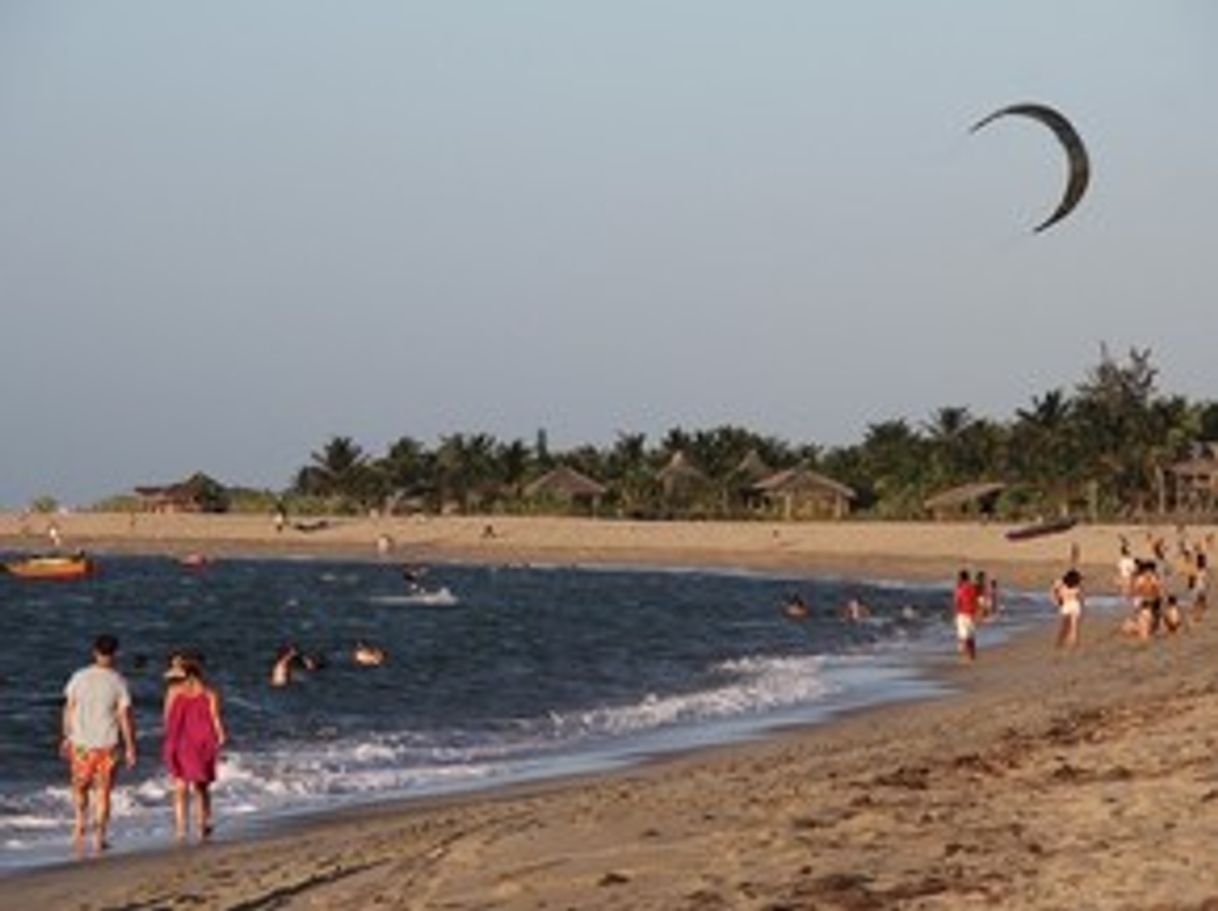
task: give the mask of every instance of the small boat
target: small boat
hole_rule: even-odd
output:
[[[212,562],[210,557],[205,554],[197,552],[191,552],[179,558],[180,565],[187,568],[200,569],[207,566]]]
[[[1077,517],[1067,516],[1060,518],[1036,523],[1012,529],[1006,532],[1005,536],[1007,540],[1014,541],[1026,540],[1050,534],[1066,531],[1074,527],[1078,522]]]
[[[52,555],[33,556],[7,562],[3,566],[4,571],[15,577],[30,579],[67,580],[83,578],[92,574],[96,568],[94,561],[86,555],[79,554],[70,556]]]

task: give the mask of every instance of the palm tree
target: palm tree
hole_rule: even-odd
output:
[[[311,462],[298,471],[295,483],[296,492],[321,497],[337,497],[346,500],[362,501],[368,494],[368,458],[360,446],[350,437],[337,435],[332,437],[320,451],[314,451],[310,456]]]
[[[650,481],[650,474],[645,434],[619,432],[616,441],[605,459],[608,470],[608,477],[613,481],[623,511],[629,515],[637,514],[643,511],[647,505]]]

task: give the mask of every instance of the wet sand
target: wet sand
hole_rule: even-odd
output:
[[[361,815],[346,813],[295,825],[264,838],[77,863],[0,879],[0,908],[102,908],[701,909],[1065,908],[1218,909],[1218,866],[1210,856],[1218,838],[1218,626],[1217,614],[1184,634],[1137,645],[1114,634],[1114,620],[1086,619],[1082,649],[1066,654],[1052,649],[1052,623],[1003,646],[983,648],[978,664],[963,668],[947,657],[935,670],[956,690],[950,697],[865,710],[818,727],[782,732],[756,742],[696,752],[623,771],[448,800],[386,805]],[[905,574],[879,560],[881,575]],[[921,559],[960,562],[956,553]],[[504,522],[505,542],[520,529]]]
[[[1174,526],[1081,526],[1068,532],[1013,544],[1003,536],[1010,526],[997,523],[871,522],[646,522],[545,517],[295,518],[278,533],[270,515],[179,515],[80,513],[51,517],[0,513],[0,548],[44,551],[49,545],[47,530],[52,521],[62,535],[62,547],[180,555],[197,550],[212,556],[231,554],[313,554],[407,561],[460,560],[494,563],[600,563],[724,566],[907,579],[951,579],[961,565],[984,569],[1009,584],[1042,589],[1077,555],[1092,587],[1111,588],[1120,536],[1125,536],[1142,552],[1149,555],[1148,535],[1175,541]],[[1215,531],[1210,527],[1189,529],[1195,539]],[[390,548],[378,553],[377,540],[383,538]]]

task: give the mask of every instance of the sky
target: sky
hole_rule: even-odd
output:
[[[45,494],[74,505],[203,470],[227,483],[280,489],[331,435],[348,435],[374,454],[404,434],[434,445],[443,434],[481,432],[529,441],[544,427],[552,448],[610,443],[621,433],[737,424],[795,442],[857,443],[871,423],[901,416],[917,424],[947,404],[1002,420],[1045,390],[1077,384],[1106,343],[1115,353],[1150,346],[1167,392],[1218,399],[1214,296],[1218,264],[1218,4],[1121,0],[726,2],[711,0],[416,2],[0,0],[0,505],[17,507]],[[1016,101],[1047,102],[1071,117],[1091,152],[1093,183],[1078,210],[1045,233],[1032,234],[1063,192],[1065,160],[1051,133],[1031,120],[1007,117],[970,136],[970,123]]]

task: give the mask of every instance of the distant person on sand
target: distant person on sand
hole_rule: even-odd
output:
[[[978,610],[977,618],[979,622],[986,622],[990,617],[991,611],[989,585],[987,575],[984,570],[980,570],[975,575],[973,583],[976,591]]]
[[[118,746],[121,736],[127,768],[134,767],[136,760],[136,745],[130,695],[126,682],[114,667],[119,643],[112,635],[100,635],[92,645],[93,663],[72,675],[65,688],[66,701],[63,709],[61,753],[70,765],[71,785],[75,814],[73,836],[75,847],[82,847],[86,832],[91,790],[96,794],[93,843],[95,850],[102,851],[107,847],[106,835],[110,816],[111,796],[118,759]]]
[[[970,662],[976,660],[976,623],[979,610],[976,588],[967,569],[960,569],[954,595],[955,622],[959,652],[962,658]]]
[[[1051,595],[1058,609],[1060,620],[1056,644],[1058,648],[1064,647],[1072,649],[1078,647],[1083,606],[1082,577],[1077,569],[1071,568],[1051,586]]]
[[[1206,609],[1207,605],[1208,577],[1208,559],[1205,550],[1197,549],[1193,555],[1193,564],[1188,577],[1188,586],[1192,600],[1190,612],[1194,621],[1200,620]]]
[[[216,767],[219,751],[225,742],[226,737],[221,715],[219,693],[204,680],[201,662],[196,656],[185,656],[181,663],[182,679],[169,687],[165,697],[163,759],[174,781],[175,832],[179,841],[185,840],[189,830],[188,802],[194,802],[197,833],[205,840],[212,833],[210,787],[216,777]]]
[[[1137,571],[1137,561],[1132,555],[1129,544],[1123,535],[1120,539],[1120,553],[1117,563],[1117,582],[1120,592],[1127,597],[1131,596],[1133,579]]]
[[[1167,595],[1162,612],[1162,621],[1165,632],[1172,634],[1179,632],[1185,624],[1185,619],[1176,595]]]
[[[1158,575],[1155,562],[1151,560],[1141,560],[1138,564],[1131,588],[1135,611],[1135,625],[1136,635],[1144,641],[1150,639],[1158,630],[1161,620],[1163,597],[1163,587]]]

